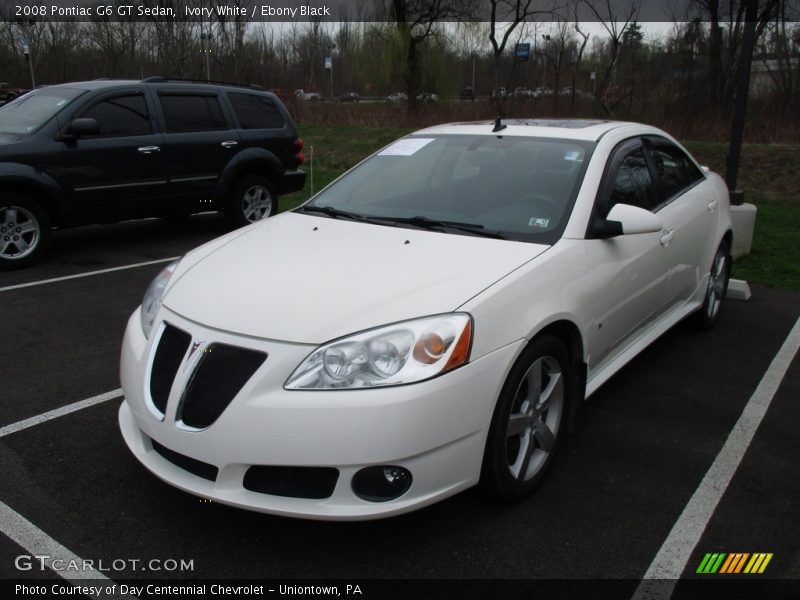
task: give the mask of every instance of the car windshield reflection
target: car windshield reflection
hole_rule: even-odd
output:
[[[299,210],[336,218],[377,222],[388,225],[417,227],[467,235],[478,235],[541,243],[554,243],[561,235],[568,219],[594,143],[581,141],[513,136],[448,135],[426,136],[422,134],[406,137],[386,147],[325,189]]]

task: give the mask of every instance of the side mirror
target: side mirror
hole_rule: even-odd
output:
[[[664,227],[658,216],[651,212],[642,208],[625,204],[615,204],[605,219],[599,219],[593,226],[594,235],[598,238],[605,239],[617,236],[660,232]]]
[[[72,136],[76,138],[81,136],[96,135],[100,133],[99,125],[95,119],[91,118],[76,118],[70,123],[66,131],[67,135]]]

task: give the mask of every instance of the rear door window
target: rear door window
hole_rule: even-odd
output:
[[[660,141],[650,146],[650,153],[653,159],[657,186],[662,202],[666,202],[680,194],[699,180],[703,179],[703,175],[686,154],[677,147],[665,141]]]
[[[282,128],[285,124],[283,116],[270,98],[260,95],[241,93],[231,93],[227,95],[230,99],[242,128],[247,129],[271,129]]]
[[[229,129],[218,99],[216,96],[165,94],[160,96],[161,103],[166,123],[166,129],[169,133],[215,131]]]

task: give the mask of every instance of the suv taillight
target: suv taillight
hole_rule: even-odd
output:
[[[302,138],[297,138],[294,143],[296,147],[296,154],[295,156],[298,167],[304,163],[305,158],[302,150],[304,146],[304,142]]]

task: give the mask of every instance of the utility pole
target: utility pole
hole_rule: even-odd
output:
[[[544,41],[544,49],[543,54],[544,58],[543,79],[542,86],[546,87],[547,58],[548,41],[549,42],[551,38],[549,34],[542,34]]]
[[[210,51],[211,32],[207,33],[201,33],[200,37],[202,42],[202,49],[205,59],[206,81],[210,81]],[[209,26],[210,29],[210,23]]]
[[[35,79],[33,62],[30,47],[30,28],[35,22],[33,19],[28,21],[20,21],[20,26],[22,30],[23,34],[20,40],[20,45],[29,67],[29,70],[32,90],[36,89],[36,84]]]
[[[737,181],[743,135],[750,78],[751,67],[755,38],[755,28],[758,17],[758,0],[746,0],[745,26],[743,32],[741,52],[739,62],[730,141],[727,159],[726,182],[730,192],[731,205],[741,205],[744,201],[744,192],[737,189]]]

